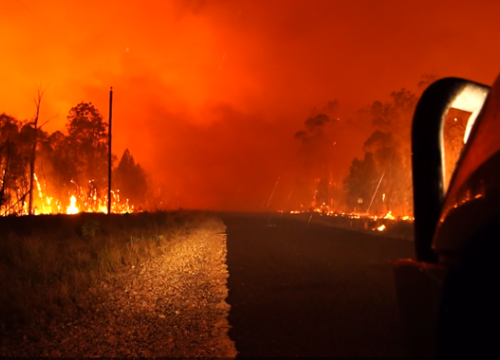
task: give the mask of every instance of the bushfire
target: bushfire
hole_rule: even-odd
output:
[[[293,214],[297,214],[310,213],[311,215],[315,213],[326,216],[337,217],[342,217],[352,219],[361,219],[359,220],[368,219],[374,221],[380,220],[401,221],[412,221],[415,219],[411,216],[405,215],[406,216],[395,217],[390,210],[386,214],[378,216],[373,214],[367,213],[350,212],[350,213],[332,211],[328,209],[329,208],[325,206],[320,208],[313,208],[307,211],[303,210],[293,210],[288,213]],[[387,229],[385,224],[378,225],[374,227],[370,230],[377,231],[383,231]]]
[[[89,193],[83,192],[77,184],[73,182],[78,190],[76,194],[68,195],[69,205],[66,207],[63,205],[68,203],[68,199],[61,199],[43,193],[41,185],[35,173],[34,178],[37,191],[33,191],[33,215],[52,214],[77,214],[81,212],[107,213],[107,203],[108,199],[106,195],[99,197],[95,189]],[[134,206],[129,204],[129,199],[121,200],[119,190],[111,191],[112,196],[111,207],[111,213],[131,213],[135,211]],[[28,202],[26,197],[21,197],[21,200],[15,203],[1,214],[2,216],[13,215],[28,215]]]

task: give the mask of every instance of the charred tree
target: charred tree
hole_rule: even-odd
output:
[[[36,157],[37,138],[38,124],[39,116],[41,101],[43,96],[43,92],[39,89],[37,93],[37,98],[34,100],[36,109],[34,121],[34,125],[33,140],[32,150],[30,158],[30,169],[29,192],[28,214],[31,215],[33,214],[33,193],[34,173]]]
[[[5,191],[6,187],[7,180],[7,176],[9,172],[10,152],[10,143],[8,138],[7,137],[6,146],[6,161],[5,168],[3,171],[2,181],[2,185],[0,189],[0,209],[6,201]]]

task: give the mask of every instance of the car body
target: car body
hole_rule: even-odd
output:
[[[430,85],[423,94],[415,111],[412,128],[412,157],[415,230],[415,259],[398,259],[394,264],[394,270],[400,315],[409,355],[421,357],[436,356],[464,356],[495,355],[500,352],[498,345],[498,328],[500,300],[496,286],[499,277],[498,254],[500,243],[500,136],[500,76],[492,87],[457,78],[442,79]],[[472,114],[468,122],[464,138],[464,145],[449,184],[445,192],[443,125],[447,113],[451,107],[467,111]]]

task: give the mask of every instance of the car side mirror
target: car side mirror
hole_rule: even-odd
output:
[[[443,207],[445,196],[444,186],[445,178],[443,127],[447,112],[452,107],[472,113],[466,128],[466,142],[473,130],[474,125],[489,92],[490,88],[481,84],[458,78],[444,78],[433,83],[424,91],[415,111],[412,127],[412,157],[415,241],[416,256],[418,261],[433,263],[437,262],[438,256],[432,248],[432,243],[436,229]]]

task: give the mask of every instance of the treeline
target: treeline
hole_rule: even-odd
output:
[[[381,215],[390,212],[396,216],[413,215],[413,201],[411,171],[411,126],[413,115],[420,95],[404,89],[390,93],[390,100],[385,102],[376,101],[360,110],[355,119],[342,120],[337,117],[339,105],[337,101],[330,102],[322,110],[305,121],[306,130],[301,130],[295,134],[295,138],[301,141],[300,153],[303,158],[304,175],[297,180],[309,191],[301,200],[305,208],[319,208],[341,212],[354,212]],[[339,177],[339,168],[332,159],[337,148],[331,145],[341,141],[343,136],[349,132],[345,129],[360,126],[366,127],[366,123],[374,129],[363,145],[363,156],[352,160],[347,176]],[[469,114],[453,108],[448,114],[445,122],[444,133],[447,175],[448,180],[451,175],[463,144],[463,135]],[[436,79],[432,76],[424,75],[419,85],[420,92]]]
[[[45,132],[36,119],[32,121],[21,121],[6,114],[0,114],[0,214],[22,214],[27,212],[30,190],[31,166],[33,166],[34,179],[33,183],[34,213],[41,213],[43,208],[52,208],[51,212],[64,212],[69,203],[72,195],[86,203],[85,208],[96,212],[105,201],[108,184],[108,125],[98,110],[90,103],[82,102],[69,110],[66,126],[67,135],[60,131],[51,133]],[[127,198],[136,209],[147,206],[148,187],[148,176],[142,167],[137,163],[127,148],[123,154],[118,164],[113,170],[113,189],[116,202],[125,203]],[[112,155],[112,162],[116,166],[117,155]]]

